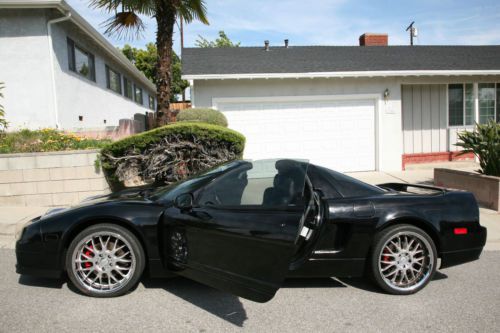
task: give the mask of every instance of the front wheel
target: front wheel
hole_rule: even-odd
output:
[[[375,237],[373,250],[371,256],[371,273],[375,282],[385,291],[392,294],[403,295],[412,294],[417,292],[426,286],[432,278],[436,270],[437,260],[437,251],[434,243],[428,234],[419,228],[409,225],[397,225],[383,230]]]
[[[69,278],[75,287],[86,295],[96,297],[111,297],[123,295],[138,283],[145,266],[145,255],[140,243],[134,235],[126,229],[117,225],[109,224],[98,224],[84,230],[76,236],[69,246],[66,257],[66,267]]]

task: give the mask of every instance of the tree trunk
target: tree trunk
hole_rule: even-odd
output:
[[[176,20],[176,9],[172,1],[166,1],[158,0],[156,4],[157,38],[156,40],[158,53],[157,66],[157,81],[156,85],[157,89],[157,125],[161,126],[174,120],[170,107],[171,86],[172,80],[173,39],[174,27]]]

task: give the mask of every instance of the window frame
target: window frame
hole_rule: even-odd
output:
[[[123,94],[127,99],[134,100],[134,84],[131,80],[124,76],[123,77]],[[127,89],[127,83],[129,83],[131,88],[131,94],[129,95],[128,96]]]
[[[123,93],[122,81],[122,77],[121,73],[115,70],[106,64],[105,66],[106,76],[106,83],[107,89],[108,89],[118,94],[122,95]],[[113,72],[118,75],[119,85],[119,91],[117,91],[111,88],[111,72]]]
[[[95,55],[90,52],[72,39],[68,37],[67,38],[68,64],[69,70],[77,75],[93,82],[96,82],[95,59]],[[76,48],[82,53],[86,55],[88,59],[89,75],[84,75],[78,71],[77,72],[76,65]]]
[[[141,87],[134,83],[134,101],[138,104],[143,106],[144,104],[144,96],[143,89]],[[140,101],[137,100],[137,88],[140,92]]]
[[[447,128],[470,128],[474,127],[477,120],[476,117],[476,105],[475,101],[477,97],[477,93],[476,88],[477,83],[471,82],[465,82],[461,83],[448,83],[446,91],[446,118]],[[450,125],[450,99],[449,90],[451,85],[462,85],[462,125]],[[472,85],[472,100],[473,104],[472,109],[472,124],[466,124],[467,114],[467,85]]]
[[[494,101],[493,108],[493,121],[499,124],[500,120],[497,116],[498,112],[497,107],[498,107],[497,103],[499,99],[498,94],[499,87],[499,83],[495,82],[478,82],[477,85],[477,93],[478,105],[477,103],[478,109],[477,111],[478,119],[475,121],[479,124],[485,124],[487,123],[482,123],[480,122],[481,116],[481,109],[479,97],[479,86],[482,84],[488,84],[493,85],[494,94],[493,103]]]
[[[156,101],[155,97],[148,93],[149,99],[149,109],[153,111],[156,111]]]

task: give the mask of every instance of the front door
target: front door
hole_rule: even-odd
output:
[[[290,261],[297,248],[299,233],[302,228],[304,211],[304,185],[308,163],[290,160],[266,160],[246,163],[237,168],[225,173],[194,193],[194,206],[186,211],[172,206],[167,210],[165,216],[168,228],[167,241],[171,246],[170,264],[178,269],[178,274],[208,285],[254,301],[265,302],[272,298],[287,274]]]

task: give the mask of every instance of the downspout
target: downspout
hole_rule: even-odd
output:
[[[52,35],[52,24],[54,24],[68,20],[71,18],[71,12],[67,11],[64,16],[51,20],[47,21],[48,42],[49,52],[49,59],[51,63],[50,70],[51,74],[52,88],[52,93],[54,113],[54,119],[56,127],[58,130],[60,127],[58,113],[58,106],[56,85],[55,76],[54,54],[53,50]]]

